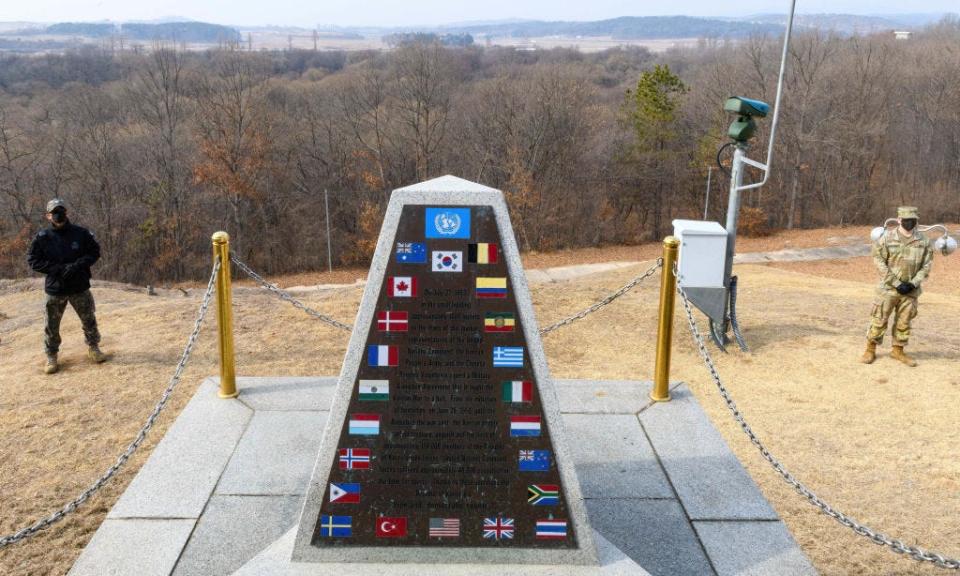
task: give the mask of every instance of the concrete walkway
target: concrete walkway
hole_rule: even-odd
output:
[[[219,400],[214,378],[204,382],[112,510],[72,569],[69,575],[210,576],[234,573],[270,547],[295,526],[335,389],[336,378],[239,378],[240,397],[235,400]],[[674,385],[672,402],[651,404],[649,382],[560,380],[555,383],[563,417],[592,526],[602,537],[651,574],[712,576],[755,575],[808,575],[817,573],[684,384]],[[460,565],[455,574],[490,574],[490,567]],[[436,567],[435,573],[451,574],[445,567]]]

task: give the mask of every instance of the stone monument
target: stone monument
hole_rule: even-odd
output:
[[[550,378],[506,204],[500,191],[449,176],[394,191],[385,217],[358,315],[339,378],[338,387],[300,520],[293,553],[293,562],[402,562],[597,565],[597,555],[577,478],[565,444],[556,396]]]

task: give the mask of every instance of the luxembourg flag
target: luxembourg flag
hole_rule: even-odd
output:
[[[354,435],[378,435],[380,424],[380,414],[358,413],[351,415],[349,421],[349,434]]]
[[[394,367],[398,366],[398,347],[394,345],[368,345],[368,366],[375,367]]]
[[[540,436],[541,430],[541,416],[510,416],[510,435],[513,437],[531,437]]]

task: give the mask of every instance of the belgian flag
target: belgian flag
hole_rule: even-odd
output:
[[[494,264],[498,262],[498,252],[497,245],[493,243],[479,243],[475,244],[469,244],[468,253],[468,262],[480,264]]]

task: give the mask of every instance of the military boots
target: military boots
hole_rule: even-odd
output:
[[[53,374],[57,372],[59,368],[57,356],[56,354],[48,354],[46,357],[46,362],[44,370],[45,374]]]
[[[905,353],[903,345],[893,344],[891,353],[890,357],[901,362],[908,366],[913,367],[917,366],[918,364],[915,359],[914,359]]]
[[[868,340],[866,348],[860,360],[863,364],[871,364],[875,361],[876,357],[876,353],[877,343],[871,340]]]
[[[97,345],[93,345],[88,348],[87,356],[91,360],[97,363],[104,363],[107,359],[106,355],[101,351]]]

